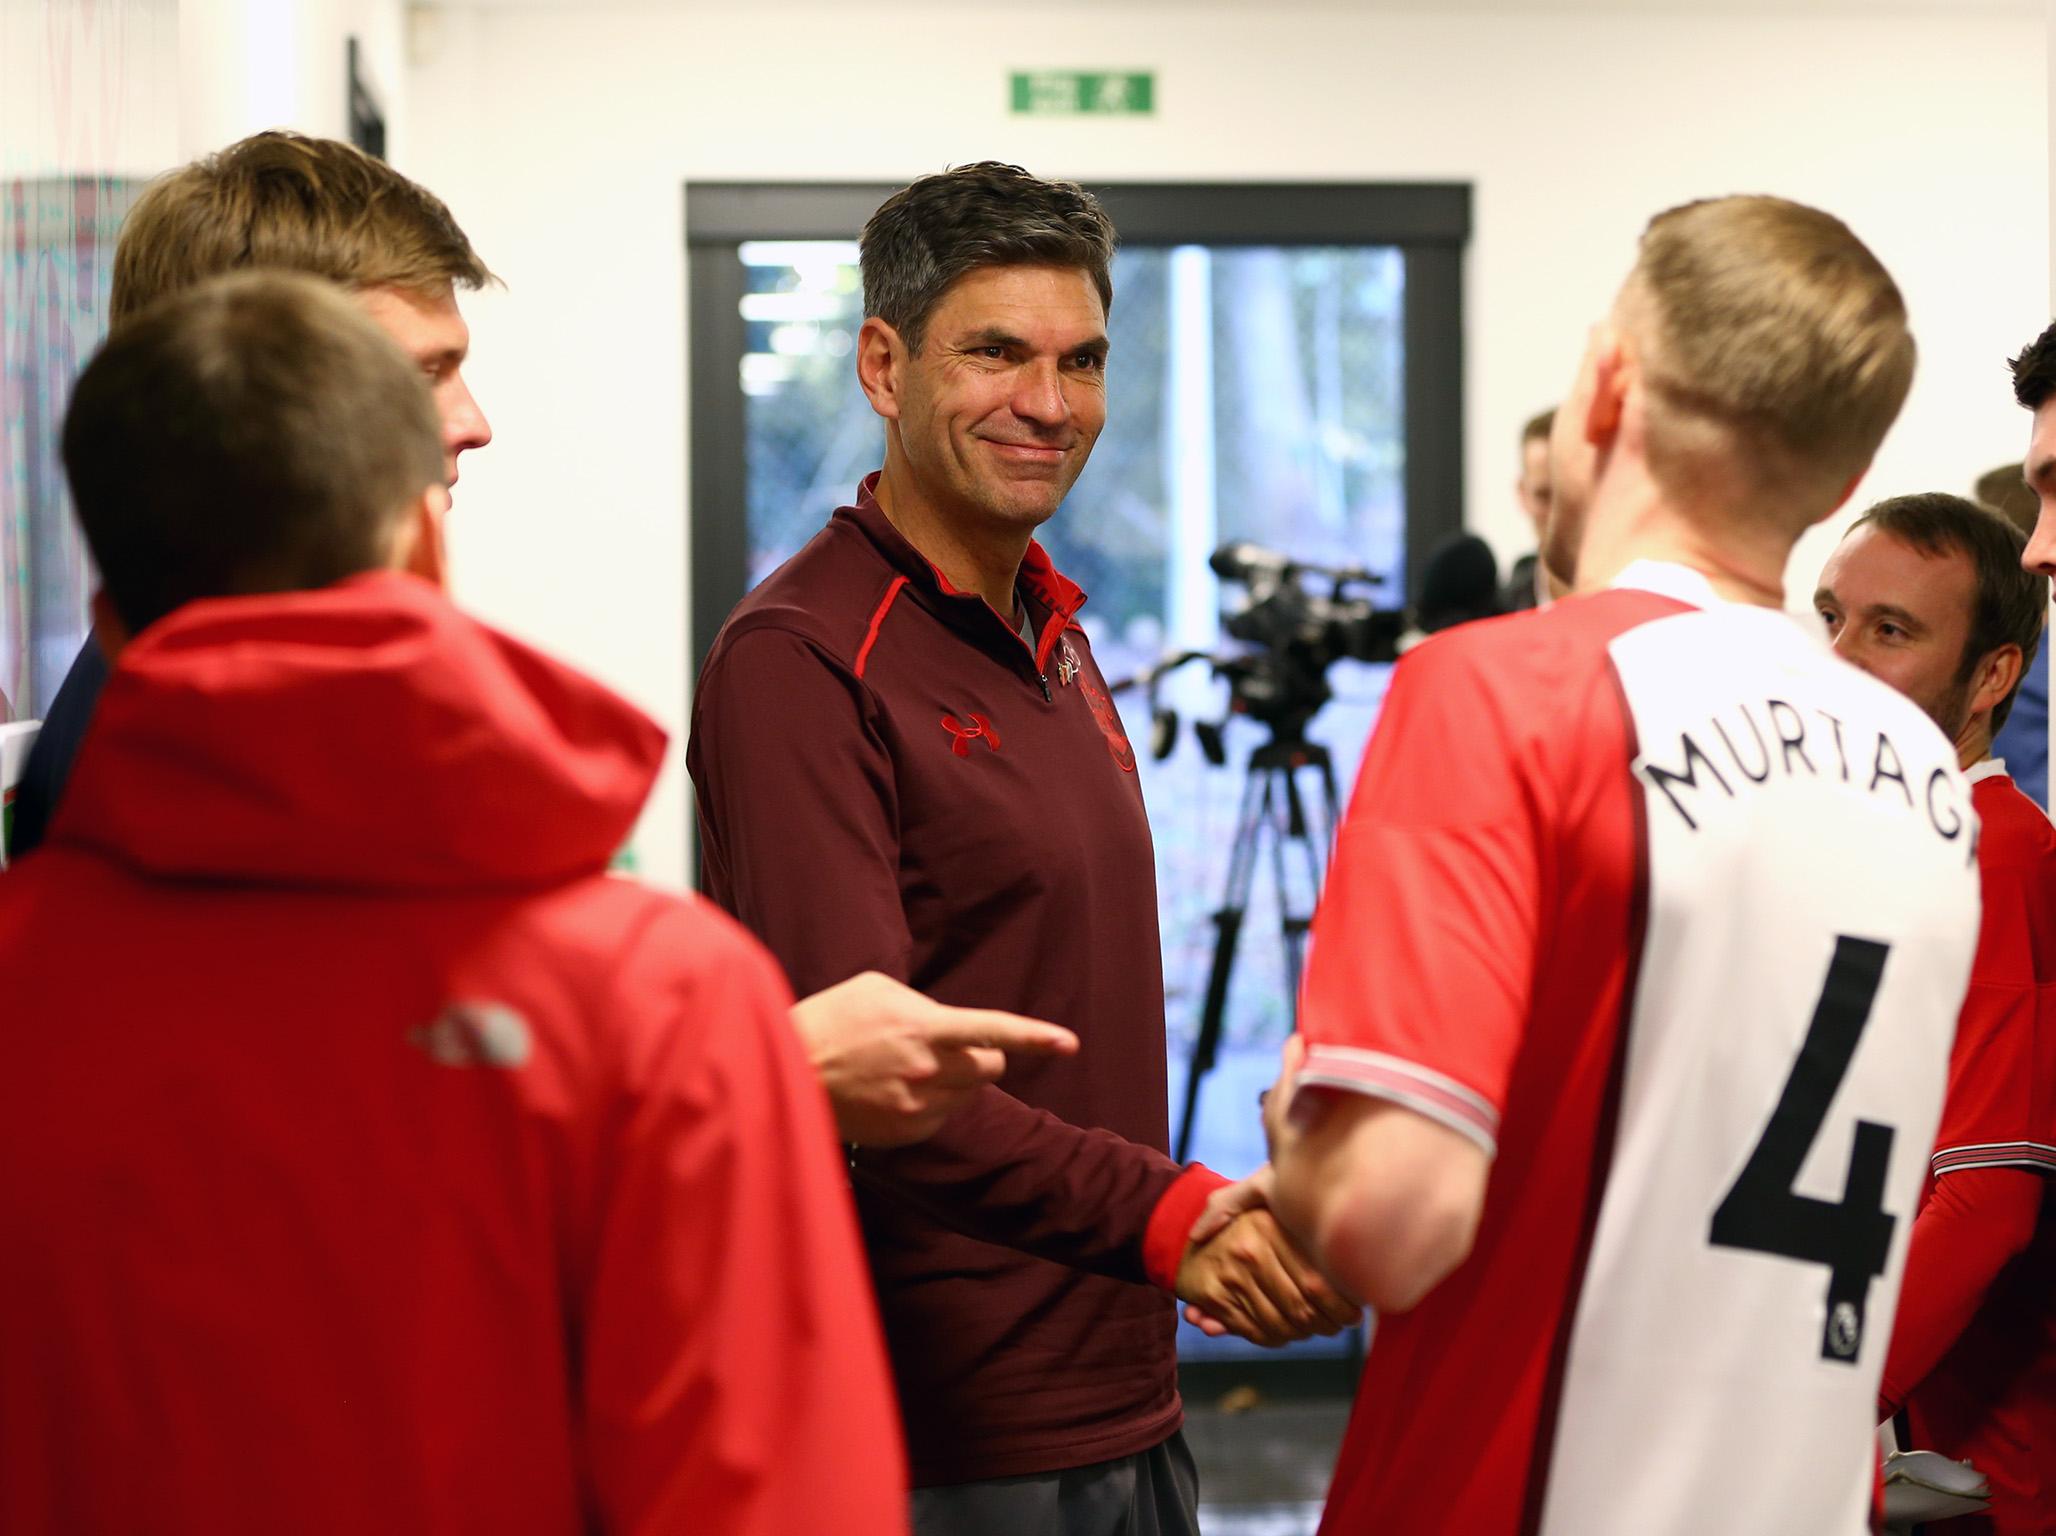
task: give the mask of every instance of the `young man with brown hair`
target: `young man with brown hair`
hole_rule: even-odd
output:
[[[290,270],[329,280],[344,290],[406,354],[427,381],[438,415],[445,487],[456,485],[462,454],[490,443],[491,430],[462,376],[471,340],[456,295],[495,281],[442,201],[392,168],[345,143],[266,131],[166,175],[143,193],[124,222],[117,244],[111,301],[114,328],[158,301],[214,275],[252,268]],[[878,974],[864,974],[802,1000],[792,1015],[831,1100],[843,1138],[851,1143],[893,1145],[924,1137],[1006,1067],[1006,1054],[1074,1050],[1074,1039],[1060,1028],[999,1013],[945,1008]],[[14,838],[17,857],[40,844],[109,671],[103,647],[90,637],[45,720],[17,800]]]
[[[1956,746],[1980,822],[1981,935],[1952,1051],[1941,1125],[1909,1250],[1905,1279],[1880,1393],[1880,1417],[1907,1414],[1906,1445],[1970,1461],[1991,1483],[1991,1508],[1978,1517],[1952,1522],[1968,1536],[2041,1536],[2056,1520],[2056,1222],[2046,1218],[2056,1161],[2056,832],[2045,813],[2016,788],[1992,746],[2041,637],[2047,584],[2023,569],[2024,536],[2000,514],[1955,496],[1929,494],[1885,500],[1860,517],[1825,565],[1815,600],[1837,653],[1918,703]]]
[[[258,134],[170,173],[147,187],[126,217],[117,241],[109,314],[114,329],[162,298],[212,276],[253,267],[295,271],[330,280],[348,290],[427,377],[437,409],[446,486],[456,485],[461,455],[491,442],[491,428],[462,377],[470,336],[457,304],[457,290],[476,290],[495,280],[441,201],[385,164],[344,143],[277,131]],[[90,636],[55,698],[24,772],[16,803],[13,856],[31,852],[45,837],[109,670],[103,648]]]
[[[2005,721],[1995,734],[1993,753],[2007,762],[2009,778],[2037,805],[2048,807],[2049,716],[2048,709],[2049,652],[2046,646],[2037,649],[2022,680]],[[2024,466],[2016,462],[1994,467],[1975,481],[1974,500],[2003,514],[2027,539],[2033,535],[2038,513],[2038,499],[2024,479]]]
[[[1395,672],[1316,919],[1301,1024],[1267,1108],[1276,1210],[1335,1277],[1382,1312],[1326,1513],[1328,1536],[1623,1536],[1866,1531],[1876,1478],[1873,1410],[1894,1302],[1976,934],[1975,818],[1954,748],[1911,702],[1835,658],[1782,609],[1782,577],[1794,542],[1849,495],[1907,394],[1915,355],[1898,290],[1873,254],[1829,215],[1776,198],[1739,196],[1659,214],[1555,421],[1548,564],[1575,577],[1577,595],[1544,611],[1464,626],[1416,647]]]
[[[2056,323],[2052,323],[2009,361],[2016,403],[2032,414],[2030,441],[2021,472],[2024,482],[2037,499],[2038,511],[2023,557],[2024,568],[2056,581]]]
[[[1259,1209],[1206,1246],[1188,1236],[1219,1176],[1169,1159],[1164,1006],[1152,848],[1132,751],[1076,616],[1085,595],[1053,567],[1033,535],[1059,508],[1104,426],[1113,227],[1082,189],[988,162],[921,179],[880,206],[862,236],[866,317],[857,348],[858,381],[885,425],[884,466],[806,547],[735,608],[709,656],[695,698],[691,752],[708,892],[762,938],[804,988],[874,967],[952,1002],[1002,1005],[1071,1023],[1086,1047],[1076,1061],[1037,1064],[979,1098],[922,1147],[852,1156],[852,1172],[909,1433],[917,1530],[925,1536],[1173,1536],[1195,1529],[1196,1477],[1181,1436],[1171,1292],[1262,1343],[1338,1329],[1356,1314],[1317,1278]]]
[[[663,733],[603,688],[460,613],[440,590],[445,446],[423,378],[358,307],[309,278],[257,272],[202,283],[126,321],[78,381],[63,444],[78,511],[99,570],[101,639],[120,658],[48,844],[0,883],[0,964],[10,988],[0,1123],[0,1527],[12,1531],[723,1533],[903,1533],[904,1484],[888,1379],[828,1114],[785,1014],[790,997],[768,956],[712,909],[605,876],[662,759]]]

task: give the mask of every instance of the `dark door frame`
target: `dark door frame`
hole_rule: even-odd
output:
[[[1400,247],[1405,263],[1403,307],[1406,543],[1409,586],[1414,596],[1427,552],[1463,527],[1463,253],[1471,231],[1471,188],[1466,184],[1150,184],[1092,184],[1127,245],[1375,245]],[[741,309],[746,277],[736,249],[745,241],[855,240],[873,210],[899,187],[882,184],[690,182],[686,186],[691,633],[693,678],[747,581],[745,400],[737,376],[746,341]],[[1222,1359],[1183,1362],[1180,1379],[1195,1402],[1208,1400],[1230,1385],[1257,1379],[1283,1395],[1345,1395],[1353,1389],[1364,1334],[1355,1330],[1347,1354],[1277,1360]]]
[[[1427,551],[1463,527],[1463,251],[1471,231],[1471,188],[1461,183],[1109,183],[1092,185],[1127,245],[1379,245],[1400,247],[1405,263],[1403,322],[1407,571],[1414,592]],[[736,250],[744,241],[854,240],[874,209],[899,187],[884,184],[688,182],[684,190],[687,260],[690,588],[693,677],[747,580],[745,404],[736,373],[747,342],[740,308],[745,278]]]

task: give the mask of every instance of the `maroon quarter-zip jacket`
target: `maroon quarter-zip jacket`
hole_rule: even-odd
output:
[[[1074,615],[1085,596],[1032,544],[1020,580],[1039,637],[1035,649],[980,596],[958,592],[888,521],[872,494],[875,475],[825,529],[734,609],[705,664],[696,693],[688,761],[697,791],[705,889],[772,948],[802,996],[869,968],[889,973],[946,1003],[1003,1008],[1067,1024],[1083,1042],[1076,1058],[1018,1063],[921,1146],[852,1152],[852,1177],[897,1379],[916,1484],[952,1483],[1080,1466],[1150,1448],[1179,1427],[1171,1288],[1188,1227],[1219,1176],[1169,1161],[1162,981],[1152,848],[1131,747]]]

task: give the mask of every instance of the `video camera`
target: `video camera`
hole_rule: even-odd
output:
[[[1481,539],[1461,534],[1441,544],[1422,565],[1418,607],[1379,607],[1368,593],[1387,579],[1362,567],[1315,564],[1246,542],[1224,544],[1208,560],[1219,579],[1244,587],[1245,597],[1223,615],[1223,628],[1246,649],[1222,656],[1199,650],[1174,654],[1123,686],[1146,685],[1152,717],[1154,757],[1162,761],[1174,748],[1179,719],[1158,697],[1161,678],[1188,664],[1204,661],[1229,687],[1228,716],[1239,714],[1268,726],[1271,738],[1250,750],[1240,816],[1229,850],[1223,901],[1212,917],[1218,934],[1190,1062],[1175,1146],[1181,1160],[1188,1154],[1201,1084],[1217,1059],[1238,944],[1264,840],[1271,842],[1288,1001],[1296,996],[1314,899],[1339,813],[1337,778],[1330,749],[1305,735],[1310,720],[1333,697],[1327,674],[1336,661],[1391,662],[1420,635],[1499,611],[1495,558]],[[1226,764],[1225,718],[1194,722],[1194,735],[1212,766]],[[1303,871],[1296,896],[1286,870],[1295,860]]]
[[[1153,724],[1152,754],[1161,761],[1172,751],[1180,719],[1158,700],[1160,679],[1188,664],[1204,660],[1230,687],[1229,711],[1267,725],[1280,742],[1301,741],[1307,723],[1333,695],[1326,674],[1335,661],[1393,662],[1412,639],[1501,611],[1496,565],[1489,546],[1473,534],[1458,534],[1437,547],[1423,566],[1420,601],[1414,609],[1378,606],[1363,590],[1384,585],[1387,578],[1366,568],[1309,563],[1246,541],[1222,545],[1208,560],[1217,577],[1246,588],[1246,600],[1224,615],[1225,631],[1251,648],[1224,656],[1197,650],[1172,654],[1142,674],[1114,685],[1116,692],[1140,684],[1147,689]],[[1209,762],[1225,764],[1224,722],[1194,721],[1194,731]]]
[[[1401,639],[1410,625],[1404,609],[1378,607],[1363,590],[1383,585],[1385,578],[1364,568],[1323,565],[1300,561],[1249,542],[1222,545],[1210,558],[1210,568],[1225,581],[1244,585],[1248,597],[1222,620],[1228,634],[1254,648],[1244,654],[1216,659],[1216,672],[1230,684],[1230,710],[1267,725],[1281,738],[1296,738],[1332,694],[1326,674],[1335,661],[1395,662]]]
[[[1163,677],[1190,663],[1203,661],[1229,685],[1229,711],[1267,725],[1279,741],[1299,741],[1308,722],[1332,696],[1326,673],[1336,660],[1393,661],[1409,625],[1405,610],[1379,607],[1355,589],[1382,585],[1384,578],[1366,569],[1302,562],[1249,542],[1221,545],[1208,561],[1221,580],[1245,586],[1247,598],[1223,616],[1224,630],[1250,648],[1225,655],[1195,650],[1171,655],[1142,675],[1115,687],[1143,684],[1147,689],[1153,724],[1152,754],[1160,761],[1172,752],[1179,723],[1177,712],[1159,703],[1158,686]],[[1217,767],[1225,763],[1224,721],[1194,721],[1194,732],[1207,759]]]

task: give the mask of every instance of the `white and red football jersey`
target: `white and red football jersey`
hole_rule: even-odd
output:
[[[1398,669],[1346,819],[1314,934],[1301,1018],[1309,1049],[1299,1083],[1390,1099],[1469,1135],[1496,1158],[1474,1251],[1415,1311],[1380,1321],[1331,1492],[1323,1536],[1611,1536],[1866,1531],[1875,1488],[1874,1398],[1978,928],[1977,821],[1952,746],[1906,698],[1841,662],[1786,613],[1720,602],[1693,571],[1643,563],[1608,592],[1452,631],[1418,648]]]

